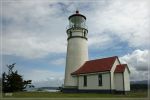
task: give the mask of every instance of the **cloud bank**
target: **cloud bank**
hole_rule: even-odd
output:
[[[116,38],[112,37],[117,37],[120,39],[117,41],[123,41],[127,43],[130,47],[139,48],[149,48],[149,39],[150,37],[148,29],[150,20],[147,0],[142,1],[140,0],[121,0],[97,2],[85,3],[84,1],[80,2],[65,2],[43,1],[39,0],[38,2],[30,1],[16,1],[12,2],[8,1],[3,2],[2,9],[2,13],[3,33],[3,42],[2,46],[3,54],[10,55],[14,55],[21,56],[27,58],[38,58],[43,57],[51,53],[62,53],[66,52],[66,45],[67,41],[66,40],[67,36],[66,35],[66,28],[68,24],[67,17],[72,14],[76,7],[81,8],[81,12],[87,16],[87,24],[89,28],[89,46],[91,47],[95,46],[96,47],[109,47]]]
[[[130,54],[125,55],[121,57],[120,58],[121,62],[123,63],[127,63],[131,72],[131,80],[147,80],[148,78],[148,74],[150,70],[150,62],[149,64],[150,58],[150,51],[148,50],[136,50],[134,51]]]

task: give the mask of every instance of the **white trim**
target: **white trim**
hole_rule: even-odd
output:
[[[91,73],[79,74],[79,76],[88,75],[101,74],[105,74],[111,72],[109,71],[106,71],[102,72],[95,72]],[[78,75],[72,75],[74,77]]]

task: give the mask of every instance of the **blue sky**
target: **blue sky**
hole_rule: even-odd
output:
[[[3,71],[7,71],[6,65],[16,63],[16,69],[22,74],[25,79],[32,79],[35,86],[59,86],[63,84],[64,75],[65,67],[65,60],[66,54],[67,40],[66,29],[68,25],[68,17],[75,12],[77,8],[80,12],[80,13],[86,16],[87,20],[86,24],[88,27],[88,41],[89,59],[97,59],[105,57],[114,56],[114,55],[119,57],[122,63],[127,63],[131,71],[131,80],[142,80],[148,78],[149,59],[150,53],[149,48],[150,50],[149,39],[150,37],[148,28],[150,19],[148,8],[149,6],[148,0],[97,0],[93,1],[83,0],[79,1],[75,0],[67,0],[63,1],[59,0],[37,0],[37,3],[33,0],[2,0],[1,20],[0,20],[2,28],[1,40],[1,53],[2,59],[1,64],[1,68]]]

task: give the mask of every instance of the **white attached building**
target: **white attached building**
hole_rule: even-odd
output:
[[[77,70],[75,72],[71,73],[72,77],[76,77],[77,81],[77,87],[80,92],[123,92],[130,91],[130,80],[129,76],[130,72],[128,67],[127,64],[121,64],[117,56],[113,56],[115,57],[111,57],[99,59],[95,60],[87,61]]]

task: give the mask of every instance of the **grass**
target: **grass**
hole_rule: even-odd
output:
[[[92,93],[65,93],[57,92],[53,93],[47,92],[16,92],[11,95],[13,96],[5,96],[5,94],[3,94],[3,98],[147,98],[148,95],[146,90],[142,91],[132,91],[124,95],[120,94],[108,94]]]

